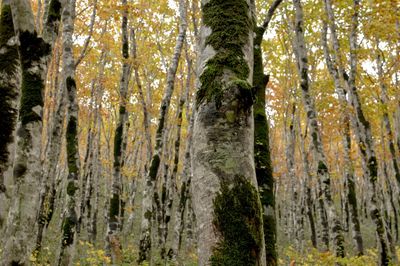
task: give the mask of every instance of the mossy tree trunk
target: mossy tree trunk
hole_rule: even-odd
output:
[[[264,70],[261,46],[264,34],[273,15],[282,0],[275,0],[268,11],[267,16],[263,23],[260,27],[255,27],[254,50],[253,88],[254,86],[256,100],[254,104],[254,155],[256,174],[261,201],[263,208],[263,217],[266,260],[267,264],[272,266],[277,265],[276,240],[276,228],[275,205],[274,186],[273,171],[271,163],[269,143],[269,125],[266,117],[265,102],[266,87],[269,77],[264,74]]]
[[[328,218],[330,225],[331,236],[333,241],[335,254],[338,257],[344,257],[345,253],[344,248],[344,241],[341,222],[338,217],[331,194],[331,185],[330,174],[328,169],[326,157],[323,148],[320,131],[317,120],[317,115],[314,103],[311,97],[308,73],[308,62],[307,51],[304,36],[304,32],[303,9],[300,0],[293,0],[295,8],[295,28],[296,38],[294,48],[298,64],[298,68],[300,79],[300,85],[302,92],[304,105],[306,110],[307,118],[312,139],[312,143],[315,154],[318,167],[317,168],[317,177],[321,183],[321,189],[325,206],[327,210]]]
[[[126,147],[123,140],[126,138],[128,118],[127,105],[128,100],[127,95],[131,71],[131,66],[129,62],[129,48],[128,25],[128,4],[127,0],[122,0],[122,27],[122,72],[120,82],[119,95],[120,99],[119,108],[119,115],[114,137],[114,157],[112,183],[111,196],[109,204],[109,211],[107,224],[106,247],[107,255],[111,257],[112,263],[119,264],[122,259],[122,250],[120,238],[120,233],[122,228],[123,210],[124,201],[122,196],[123,188],[121,169],[124,164],[124,155]]]
[[[253,102],[252,88],[253,56],[254,2],[247,0],[202,0],[203,23],[200,35],[200,53],[198,65],[199,83],[196,98],[196,109],[193,133],[192,163],[193,175],[192,185],[194,209],[197,221],[199,265],[266,265],[261,204],[258,193],[254,162],[254,124],[252,108]]]
[[[152,156],[149,169],[145,179],[145,187],[143,193],[142,214],[142,218],[140,242],[138,264],[150,258],[151,242],[151,218],[153,215],[153,208],[152,199],[156,196],[157,192],[154,188],[159,170],[162,153],[162,149],[164,144],[165,130],[166,121],[175,84],[175,78],[187,29],[186,12],[186,0],[180,0],[179,3],[180,18],[178,35],[171,63],[167,73],[167,84],[161,104],[160,109],[159,120],[156,133],[156,137],[154,149],[154,153]]]
[[[13,172],[14,182],[14,189],[12,197],[13,201],[9,211],[5,236],[6,242],[4,246],[2,264],[7,265],[20,265],[27,264],[35,242],[35,230],[32,230],[32,225],[36,224],[37,203],[38,199],[41,176],[41,141],[43,100],[42,95],[45,85],[46,63],[51,50],[50,45],[41,38],[37,36],[34,25],[34,17],[31,9],[30,4],[27,0],[13,1],[11,6],[14,24],[20,43],[19,50],[21,65],[22,78],[21,83],[21,98],[15,148],[16,152],[15,156]]]
[[[54,52],[52,62],[54,74],[55,94],[56,104],[54,112],[48,113],[48,147],[44,151],[44,157],[47,159],[42,166],[42,179],[40,189],[38,219],[38,225],[35,251],[39,252],[41,248],[42,240],[45,233],[45,229],[51,221],[54,210],[53,210],[55,201],[56,193],[55,183],[57,168],[61,153],[64,116],[66,105],[65,93],[62,87],[59,83],[59,71],[61,55],[61,51],[57,48]],[[53,48],[58,36],[61,17],[61,2],[57,0],[48,0],[44,7],[46,11],[43,17],[43,37]],[[36,25],[42,24],[37,16]]]
[[[62,12],[62,22],[63,26],[62,35],[62,65],[63,69],[62,76],[62,85],[68,100],[67,116],[66,143],[67,160],[68,174],[66,182],[66,195],[65,208],[63,212],[61,246],[58,261],[58,265],[72,265],[74,256],[74,252],[76,241],[76,235],[78,220],[79,191],[80,168],[80,162],[78,142],[78,108],[75,75],[75,65],[73,51],[73,41],[75,10],[75,0],[70,0],[65,3]]]
[[[175,220],[173,236],[172,244],[170,249],[168,252],[168,257],[171,259],[176,260],[181,247],[182,241],[182,237],[184,225],[184,217],[191,179],[190,158],[190,151],[192,139],[191,135],[192,135],[194,117],[193,113],[189,116],[189,95],[191,84],[192,70],[192,61],[186,52],[187,71],[186,90],[185,95],[182,99],[182,107],[186,102],[186,115],[188,122],[186,145],[184,155],[183,170],[181,176],[181,185],[180,189],[178,193],[178,203],[175,215]]]
[[[20,67],[20,62],[18,50],[17,37],[15,33],[10,2],[10,0],[3,0],[1,6],[0,31],[0,60],[0,126],[1,130],[0,135],[0,202],[2,202],[0,209],[0,233],[5,223],[9,194],[7,191],[5,175],[11,167],[13,161],[15,133],[18,115],[21,76]]]

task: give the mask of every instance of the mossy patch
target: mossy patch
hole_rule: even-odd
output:
[[[70,180],[68,183],[67,188],[67,195],[70,195],[68,196],[72,197],[74,196],[77,189],[78,189],[77,186],[76,186],[74,181]]]
[[[36,121],[41,121],[41,116],[34,111],[33,108],[38,106],[43,108],[43,99],[42,95],[44,87],[44,82],[42,78],[43,64],[42,60],[50,54],[50,46],[41,38],[37,36],[36,32],[32,33],[27,31],[20,32],[20,54],[22,70],[21,98],[20,115],[20,119],[23,125]]]
[[[158,154],[155,154],[152,159],[150,168],[149,175],[151,179],[151,180],[155,180],[156,178],[160,163],[160,158]]]
[[[213,223],[220,236],[220,240],[214,248],[213,253],[210,259],[211,265],[228,265],[232,266],[253,265],[258,265],[262,241],[262,226],[261,213],[257,189],[248,181],[245,178],[236,176],[232,184],[222,183],[220,192],[216,197],[214,201],[214,218]]]
[[[222,78],[225,69],[232,71],[237,78],[247,83],[247,79],[249,75],[250,71],[249,67],[244,57],[243,47],[247,42],[252,25],[252,21],[249,15],[249,7],[246,1],[242,0],[212,0],[203,6],[203,20],[205,25],[211,28],[212,32],[206,40],[206,45],[211,45],[216,52],[215,56],[207,61],[206,66],[200,77],[201,85],[196,97],[198,105],[204,101],[214,101],[218,108],[221,104],[225,84],[223,83]]]
[[[74,176],[77,177],[78,169],[77,159],[79,159],[75,156],[78,154],[77,130],[77,122],[75,117],[71,116],[68,122],[66,134],[67,146],[67,154],[68,166],[69,174]]]
[[[68,215],[63,222],[63,227],[62,225],[63,231],[63,239],[62,244],[64,247],[67,246],[71,245],[73,242],[75,229],[77,222],[77,220],[75,216],[69,217]]]
[[[62,6],[60,1],[58,0],[51,0],[49,4],[48,11],[48,15],[46,23],[48,27],[54,27],[54,33],[58,34],[58,25],[61,19],[61,10]]]
[[[119,124],[117,128],[116,127],[114,142],[114,167],[120,166],[120,162],[119,159],[121,155],[122,142],[123,128],[122,124]]]
[[[378,171],[378,169],[377,160],[375,156],[371,156],[369,159],[368,164],[368,170],[369,168],[371,182],[373,182],[373,183],[377,181]]]
[[[119,216],[120,208],[120,199],[118,194],[117,193],[113,193],[113,195],[111,199],[110,200],[110,207],[109,212],[110,220],[112,221],[117,220],[115,219]]]

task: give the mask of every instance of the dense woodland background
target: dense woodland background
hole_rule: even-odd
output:
[[[191,156],[195,104],[200,104],[205,96],[199,87],[199,67],[201,63],[202,17],[209,20],[200,0],[30,0],[2,0],[0,28],[0,265],[196,265],[199,256],[196,217],[193,210]],[[267,265],[287,265],[295,260],[298,265],[332,265],[336,262],[349,265],[398,265],[399,248],[400,188],[400,3],[395,0],[256,0],[253,25],[256,50],[260,48],[264,59],[260,69],[264,86],[256,96],[255,116],[259,106],[265,111],[270,126],[256,136],[256,158],[258,140],[272,163],[274,183],[270,200],[264,209],[273,219],[264,221]],[[226,0],[225,5],[246,4],[246,1]],[[211,0],[202,4],[217,5],[225,1]]]

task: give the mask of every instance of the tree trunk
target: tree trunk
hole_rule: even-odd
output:
[[[198,65],[199,81],[196,103],[197,108],[193,131],[193,154],[192,161],[193,177],[192,184],[194,209],[197,221],[199,265],[265,265],[265,256],[261,204],[258,193],[254,162],[254,124],[252,110],[253,98],[251,89],[253,62],[253,2],[248,0],[232,1],[202,0],[203,25],[201,29],[200,54]]]
[[[342,233],[342,226],[336,212],[331,193],[331,185],[330,174],[328,170],[325,154],[322,143],[320,131],[317,120],[317,116],[314,104],[309,91],[308,63],[307,52],[304,39],[303,16],[303,12],[300,0],[295,0],[293,1],[296,12],[296,20],[295,24],[296,38],[295,46],[296,56],[298,62],[302,93],[311,135],[312,139],[312,143],[318,164],[317,173],[316,172],[318,178],[321,183],[321,189],[323,193],[325,207],[327,208],[328,219],[330,223],[331,235],[334,245],[334,249],[336,257],[344,257],[345,253],[344,248],[344,239]]]
[[[63,49],[62,62],[63,69],[62,76],[63,78],[62,85],[68,98],[67,120],[66,139],[66,144],[68,173],[67,182],[65,208],[62,221],[62,233],[60,253],[58,261],[58,265],[72,265],[74,256],[74,252],[76,241],[76,233],[78,222],[79,213],[78,209],[79,201],[79,192],[80,164],[78,136],[78,108],[75,75],[75,65],[73,53],[73,41],[75,10],[75,0],[70,0],[65,3],[62,14],[63,29],[62,36],[62,45]]]
[[[261,27],[255,27],[254,50],[253,85],[255,90],[254,117],[254,153],[255,167],[261,203],[263,208],[264,242],[265,242],[266,264],[272,266],[277,265],[276,238],[275,196],[273,192],[274,186],[273,172],[270,155],[269,138],[269,125],[266,117],[265,102],[266,87],[269,77],[264,74],[264,70],[261,46],[264,34],[273,15],[282,0],[275,0],[269,9],[267,16]]]
[[[339,47],[336,31],[335,22],[333,15],[333,11],[329,0],[325,0],[325,4],[329,19],[333,42],[334,44],[334,52],[331,60],[327,40],[327,26],[323,25],[323,31],[322,36],[324,53],[328,69],[334,81],[335,89],[339,97],[339,101],[341,114],[342,134],[342,143],[344,151],[344,178],[347,185],[346,190],[346,200],[349,204],[349,208],[352,233],[353,240],[359,256],[363,255],[363,243],[358,215],[357,199],[355,187],[354,172],[354,168],[351,157],[350,113],[350,111],[346,97],[347,92],[343,87],[344,80],[341,78],[340,71],[336,66],[340,64]]]
[[[144,192],[143,193],[143,199],[142,218],[140,242],[138,264],[150,258],[149,254],[151,247],[151,218],[153,214],[152,202],[152,198],[156,192],[154,187],[157,175],[159,169],[164,137],[165,126],[172,95],[174,88],[175,78],[184,41],[186,34],[187,25],[186,18],[186,6],[184,0],[180,0],[179,4],[180,14],[180,18],[179,31],[175,48],[171,64],[167,74],[167,86],[161,104],[160,108],[159,121],[156,134],[156,141],[153,155],[150,163],[150,167],[146,176]]]
[[[127,132],[128,114],[126,109],[128,100],[127,98],[127,94],[131,71],[131,67],[128,61],[129,57],[128,21],[128,11],[127,0],[122,0],[122,6],[123,10],[122,17],[122,56],[123,56],[119,95],[120,96],[119,115],[114,138],[114,158],[111,195],[109,206],[109,212],[107,224],[108,228],[106,238],[106,251],[108,256],[110,256],[113,264],[117,264],[121,263],[122,257],[122,248],[119,233],[120,235],[122,224],[122,212],[123,200],[122,196],[123,186],[121,171],[122,166],[124,165],[123,156],[126,148],[123,141],[126,136]]]

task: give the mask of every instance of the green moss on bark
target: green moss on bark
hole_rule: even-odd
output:
[[[74,196],[77,189],[78,189],[74,182],[75,181],[70,180],[68,183],[67,188],[67,195],[71,196],[72,197]]]
[[[149,175],[151,179],[151,180],[155,180],[156,178],[160,163],[160,159],[159,155],[155,154],[152,159],[150,168]]]
[[[70,117],[69,121],[68,122],[66,135],[67,145],[68,167],[69,173],[70,175],[74,175],[77,177],[78,170],[78,166],[77,162],[78,158],[76,156],[78,153],[77,132],[77,122],[75,117]]]
[[[375,183],[377,180],[378,168],[377,161],[375,156],[371,156],[368,162],[368,170],[369,168],[371,182]]]
[[[31,122],[41,121],[42,117],[33,110],[34,107],[43,107],[43,101],[42,94],[44,87],[44,83],[42,76],[43,59],[50,54],[50,46],[40,38],[37,36],[36,32],[33,33],[26,31],[20,33],[20,54],[22,70],[21,98],[20,115],[20,119],[23,125],[25,125]]]
[[[12,132],[14,131],[17,118],[17,110],[13,108],[12,103],[17,101],[18,95],[18,88],[12,86],[8,80],[4,80],[3,82],[0,82],[0,139],[0,167],[8,162],[9,152],[7,147],[13,140]],[[18,70],[19,55],[17,45],[10,43],[10,39],[15,38],[14,28],[10,5],[3,5],[1,10],[0,27],[0,48],[3,52],[0,55],[0,72],[6,74],[3,78],[7,79],[12,77],[16,78],[16,73]]]
[[[50,27],[54,27],[54,33],[58,33],[58,23],[60,22],[61,18],[61,11],[62,5],[61,7],[61,2],[57,0],[51,0],[49,5],[47,21],[46,24]]]
[[[263,65],[261,44],[262,42],[262,37],[264,33],[264,29],[260,27],[256,27],[254,31],[256,35],[254,39],[254,55],[253,84],[256,97],[254,107],[254,152],[255,166],[258,185],[259,186],[260,200],[264,209],[271,210],[267,213],[263,213],[264,236],[266,257],[267,265],[272,266],[277,265],[276,236],[275,199],[273,188],[274,186],[273,172],[270,154],[269,139],[269,127],[266,115],[265,106],[265,99],[266,87],[269,80],[269,76],[264,74]]]
[[[258,265],[262,241],[262,223],[259,199],[257,189],[248,181],[242,177],[235,177],[233,184],[222,183],[220,192],[216,197],[214,201],[214,218],[213,222],[220,235],[220,240],[214,248],[210,261],[212,266],[221,265],[237,266],[248,265]]]
[[[63,239],[62,244],[64,247],[67,246],[71,245],[73,242],[75,229],[77,221],[75,216],[69,217],[69,216],[65,218],[62,228],[63,228]]]
[[[110,200],[110,209],[109,213],[111,221],[114,219],[116,219],[117,216],[119,216],[120,208],[120,199],[118,194],[114,193],[111,199]]]
[[[117,128],[115,133],[114,144],[114,167],[119,166],[120,164],[119,159],[121,155],[122,139],[123,131],[123,127],[121,123]]]
[[[200,77],[201,86],[197,93],[197,106],[204,101],[214,101],[219,108],[222,100],[223,90],[225,85],[222,80],[224,70],[229,70],[233,72],[237,78],[247,83],[247,79],[250,72],[249,67],[244,57],[243,47],[247,42],[252,25],[252,21],[249,15],[249,7],[246,1],[242,0],[212,0],[203,6],[203,16],[204,24],[212,29],[212,33],[206,40],[206,45],[211,45],[216,52],[215,56],[207,61],[206,67]]]

